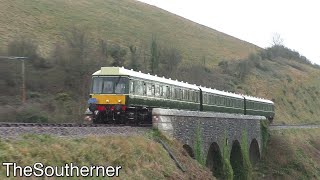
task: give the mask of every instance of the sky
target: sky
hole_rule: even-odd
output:
[[[153,5],[190,20],[243,40],[254,44],[264,48],[272,46],[272,39],[277,33],[281,38],[285,46],[298,52],[302,55],[306,57],[311,61],[320,65],[320,9],[319,11],[320,3],[316,0],[229,0],[138,0]]]

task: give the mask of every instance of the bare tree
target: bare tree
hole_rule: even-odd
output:
[[[130,67],[131,68],[134,70],[137,70],[139,67],[138,58],[137,49],[134,45],[130,45],[129,49],[130,49],[131,56]]]
[[[115,61],[111,64],[114,66],[124,66],[125,57],[127,53],[128,52],[124,49],[119,46],[121,45],[116,44],[112,46],[111,51],[111,56],[114,60]]]
[[[279,33],[274,33],[272,37],[272,46],[283,46],[283,39],[280,35]]]

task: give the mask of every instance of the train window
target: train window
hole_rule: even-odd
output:
[[[207,96],[205,97],[204,98],[204,99],[203,103],[208,104],[210,104],[211,99],[211,95],[210,94],[206,94],[202,96]]]
[[[129,87],[130,92],[129,90],[130,94],[134,94],[134,80],[130,80]]]
[[[194,92],[193,91],[189,91],[189,95],[190,101],[194,102]]]
[[[171,92],[170,90],[171,94],[171,99],[176,99],[176,91],[174,87],[172,87],[170,88]]]
[[[147,96],[152,96],[152,87],[150,86],[153,86],[149,83],[147,83]]]
[[[95,94],[100,94],[102,89],[102,85],[103,79],[98,77],[94,77],[93,79],[92,88],[92,93]]]
[[[134,93],[138,95],[143,95],[144,91],[144,86],[142,81],[137,80],[135,81],[134,82]]]
[[[163,97],[164,97],[163,85],[160,85],[160,96]]]
[[[176,88],[176,99],[180,99],[180,89]]]
[[[147,83],[145,82],[143,82],[143,95],[147,95]]]
[[[103,84],[104,83],[103,87],[104,85],[103,92],[103,93],[107,93],[108,94],[113,93],[113,90],[114,86],[113,88],[114,82],[110,79],[104,79],[104,80]]]
[[[151,95],[154,96],[155,94],[155,85],[153,84],[151,84]]]
[[[189,99],[188,96],[189,92],[188,94],[188,90],[183,90],[183,92],[184,100],[188,100]]]
[[[155,89],[155,97],[160,97],[160,87],[157,83],[154,87]]]
[[[216,96],[215,95],[211,95],[211,104],[216,104]]]
[[[199,93],[197,92],[195,92],[195,102],[197,102],[198,104],[199,100]]]
[[[181,89],[179,89],[179,99],[182,100],[183,98],[183,90]]]
[[[164,90],[165,97],[168,99],[170,99],[170,87],[168,86],[166,86]]]

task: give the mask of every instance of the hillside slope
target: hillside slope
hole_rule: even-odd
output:
[[[172,46],[182,51],[185,60],[198,60],[204,56],[207,57],[208,62],[215,64],[221,59],[225,58],[232,59],[236,59],[246,57],[249,53],[254,52],[260,48],[254,45],[209,28],[198,24],[168,12],[140,2],[132,0],[75,0],[71,1],[53,0],[31,0],[27,1],[13,0],[0,0],[0,46],[5,45],[14,38],[21,36],[25,36],[30,37],[39,43],[41,51],[45,54],[49,52],[54,44],[62,38],[61,33],[67,29],[74,25],[84,27],[96,38],[102,38],[125,45],[134,44],[148,50],[150,45],[152,36],[154,36],[163,44]]]
[[[262,62],[263,66],[262,68],[254,68],[250,74],[246,79],[244,83],[246,92],[247,92],[255,96],[271,99],[274,101],[276,114],[274,124],[301,124],[306,123],[319,124],[320,122],[320,69],[315,68],[304,64],[281,58],[271,61],[266,60]]]
[[[157,74],[187,82],[209,87],[271,99],[275,102],[276,110],[276,116],[275,123],[299,124],[304,123],[320,123],[320,69],[308,63],[296,52],[283,48],[275,48],[269,52],[256,46],[225,34],[190,21],[155,7],[131,0],[80,0],[76,1],[48,0],[32,0],[28,1],[12,0],[0,0],[0,50],[5,51],[8,43],[20,36],[31,37],[39,44],[40,51],[47,56],[34,58],[26,63],[27,94],[28,102],[25,106],[20,106],[21,81],[20,64],[15,64],[10,61],[1,61],[0,72],[1,77],[0,82],[0,121],[21,121],[25,122],[43,120],[50,122],[66,122],[81,121],[87,98],[91,74],[103,66],[112,66],[113,56],[103,54],[97,55],[100,50],[97,44],[99,39],[107,40],[110,49],[113,42],[125,47],[124,65],[128,65],[131,60],[132,54],[128,47],[133,44],[139,49],[143,49],[143,54],[139,56],[137,61],[140,66],[137,70],[150,73],[150,48],[152,36],[156,38],[161,47],[176,49],[182,54],[182,60],[173,65],[168,61],[161,65]],[[63,33],[75,25],[83,28],[87,31],[89,40],[84,51],[85,58],[73,52],[80,47],[70,47]],[[263,52],[272,53],[272,57],[262,57]],[[80,37],[73,37],[75,41]],[[56,50],[55,57],[52,52]],[[236,59],[240,61],[229,62]]]

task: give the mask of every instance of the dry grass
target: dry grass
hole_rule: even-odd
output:
[[[184,56],[184,60],[190,61],[199,60],[206,55],[209,65],[217,64],[222,59],[236,59],[246,57],[249,53],[254,52],[259,48],[254,45],[209,28],[190,21],[168,12],[140,2],[132,0],[114,0],[110,1],[98,0],[73,0],[69,1],[55,0],[48,0],[42,1],[32,0],[28,1],[12,0],[0,0],[0,35],[0,44],[5,44],[13,38],[21,35],[30,37],[39,42],[41,51],[46,54],[51,50],[53,44],[57,41],[62,38],[60,33],[64,30],[74,25],[86,28],[92,34],[95,39],[102,38],[119,43],[125,46],[132,44],[143,47],[148,53],[152,35],[155,35],[161,44],[172,46],[182,51]]]
[[[269,71],[265,72],[258,69],[254,69],[242,86],[246,87],[248,93],[256,96],[274,100],[276,109],[276,116],[274,122],[276,124],[300,124],[307,123],[320,124],[320,83],[319,78],[320,74],[320,70],[310,66],[285,59],[281,59],[273,62],[264,60],[262,64],[269,67]],[[301,69],[294,68],[290,65],[294,64]]]
[[[318,137],[320,137],[320,129],[313,129],[311,130],[296,130],[274,131],[271,138],[267,148],[268,148],[262,162],[259,164],[259,168],[256,174],[259,178],[268,179],[320,179],[320,141]]]
[[[93,136],[77,139],[61,138],[49,136],[28,135],[19,139],[13,140],[0,140],[0,158],[1,162],[17,162],[19,166],[32,165],[36,162],[40,162],[46,165],[58,166],[62,166],[66,163],[72,163],[79,166],[84,165],[103,165],[122,166],[120,173],[120,179],[184,179],[202,177],[205,179],[212,179],[203,175],[211,175],[210,171],[201,167],[192,159],[183,153],[183,150],[176,146],[180,144],[172,144],[173,148],[180,150],[174,152],[179,158],[188,171],[184,173],[178,168],[160,144],[148,138],[142,136],[128,137],[109,136],[103,137],[97,137]],[[0,168],[0,178],[3,178],[5,169],[2,165]]]

